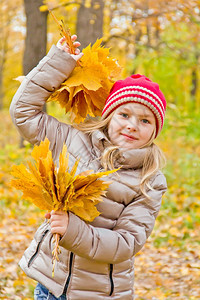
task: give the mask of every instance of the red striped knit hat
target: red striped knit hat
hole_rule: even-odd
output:
[[[166,101],[164,96],[160,89],[158,84],[153,82],[149,79],[143,75],[138,74],[128,77],[123,80],[116,81],[111,90],[109,95],[106,100],[104,108],[102,112],[102,120],[109,116],[112,112],[120,106],[127,103],[134,102],[142,104],[148,107],[153,113],[156,119],[156,137],[161,130],[163,126],[165,114],[166,106]]]

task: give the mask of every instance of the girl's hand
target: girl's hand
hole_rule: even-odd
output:
[[[56,46],[61,50],[67,53],[69,53],[77,62],[83,55],[83,53],[77,48],[81,45],[80,44],[78,41],[74,41],[78,38],[77,37],[76,35],[72,35],[71,38],[71,39],[73,43],[75,48],[76,48],[75,50],[75,54],[70,54],[70,52],[67,42],[66,44],[66,40],[65,37],[63,37],[58,41]]]
[[[56,233],[60,235],[62,237],[65,233],[67,229],[69,220],[68,213],[61,211],[52,211],[51,213],[47,213],[45,216],[45,217],[50,219],[51,232],[52,234]]]

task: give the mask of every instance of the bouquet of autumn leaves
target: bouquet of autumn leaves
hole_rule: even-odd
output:
[[[116,59],[109,57],[109,49],[102,46],[101,47],[102,39],[98,39],[93,45],[89,45],[81,51],[85,54],[77,64],[75,68],[68,78],[63,82],[59,88],[52,93],[48,100],[49,101],[57,101],[70,115],[71,122],[80,123],[89,115],[92,117],[100,116],[102,112],[105,102],[114,83],[114,82],[119,76],[121,72],[121,68]],[[64,24],[59,22],[51,11],[49,11],[58,25],[60,30],[61,36],[65,37],[67,43],[71,54],[74,54],[75,49],[71,40],[71,35],[69,29],[64,29]]]
[[[31,154],[34,161],[34,163],[28,162],[28,168],[23,164],[12,167],[12,175],[17,178],[11,181],[11,185],[23,192],[23,198],[30,201],[40,208],[49,211],[53,210],[55,211],[59,210],[67,212],[67,211],[71,211],[85,221],[91,222],[100,214],[95,206],[102,200],[101,198],[104,194],[110,183],[98,179],[109,174],[116,170],[96,173],[92,173],[89,171],[76,175],[75,175],[79,162],[77,159],[71,170],[68,168],[69,154],[67,154],[67,148],[65,144],[59,158],[59,167],[57,167],[52,158],[52,153],[49,149],[49,141],[47,138],[38,145],[40,146],[35,146]],[[60,253],[59,242],[60,235],[56,234],[54,236],[55,246],[52,255],[53,255],[52,260],[53,266],[52,277],[54,274],[54,269],[56,260],[59,260],[58,255]]]

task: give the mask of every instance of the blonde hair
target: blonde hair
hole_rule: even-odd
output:
[[[147,144],[144,145],[140,148],[146,148],[147,150],[144,160],[140,185],[141,190],[144,195],[148,198],[147,190],[152,188],[149,183],[152,176],[156,174],[158,170],[162,169],[165,165],[165,157],[162,151],[157,145],[153,143],[155,137],[156,129],[155,129],[150,139]],[[109,140],[108,131],[108,127],[109,123],[113,116],[114,112],[104,119],[94,118],[86,119],[83,123],[79,124],[72,125],[77,129],[83,132],[91,134],[97,130],[102,130]],[[120,157],[120,152],[119,147],[115,145],[110,146],[106,147],[102,154],[101,159],[101,164],[105,170],[110,170],[114,169],[114,161]]]

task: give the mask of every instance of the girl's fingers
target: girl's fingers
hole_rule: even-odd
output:
[[[64,215],[67,213],[63,211],[53,211],[52,209],[51,214],[52,215],[56,215],[54,216],[59,215]]]
[[[62,221],[60,220],[54,220],[52,221],[51,222],[51,227],[56,228],[62,226]]]
[[[76,41],[75,41],[77,37],[76,35],[72,35],[71,38],[72,41],[75,48],[74,54],[75,55],[71,54],[73,58],[77,61],[82,57],[82,55],[80,49],[77,48],[81,45],[80,42]],[[66,43],[66,39],[67,38],[63,37],[58,40],[60,41],[58,41],[56,46],[60,49],[70,54],[70,50],[68,44]]]
[[[50,219],[51,215],[49,212],[45,214],[45,218],[48,219]]]
[[[51,233],[57,233],[61,235],[62,236],[65,232],[67,230],[68,222],[68,214],[66,212],[60,211],[55,211],[57,212],[52,211],[51,214],[50,222],[51,226]]]
[[[67,229],[68,228],[59,227],[57,228],[51,228],[51,233],[53,234],[57,234],[61,235],[61,237],[64,235]]]
[[[75,52],[76,55],[80,54],[80,49],[76,49]]]
[[[73,35],[72,34],[71,39],[73,42],[77,39],[77,35]]]
[[[63,42],[65,41],[65,37],[63,37],[59,39],[57,43],[57,46],[62,46]]]
[[[80,42],[76,41],[78,42],[75,42],[73,43],[74,47],[79,47],[81,45]]]
[[[73,37],[75,36],[71,36],[71,39],[75,47],[79,47],[81,45],[80,42],[76,41],[75,43],[75,41],[77,37],[76,35],[74,39]],[[63,37],[58,40],[57,44],[61,44],[61,45],[67,40],[65,39],[67,38]]]
[[[84,55],[83,54],[81,51],[80,53],[75,55],[71,54],[71,55],[74,59],[74,60],[78,61],[80,59],[82,59],[80,58]]]
[[[63,37],[59,39],[60,43],[63,43],[66,39],[67,38]]]
[[[66,212],[62,211],[52,211],[51,214],[51,222],[56,220],[60,220],[60,216],[65,216],[68,214]]]
[[[60,234],[60,232],[64,232],[63,231],[62,227],[56,227],[58,228],[53,227],[52,229],[51,227],[51,232],[52,234],[56,233]]]

